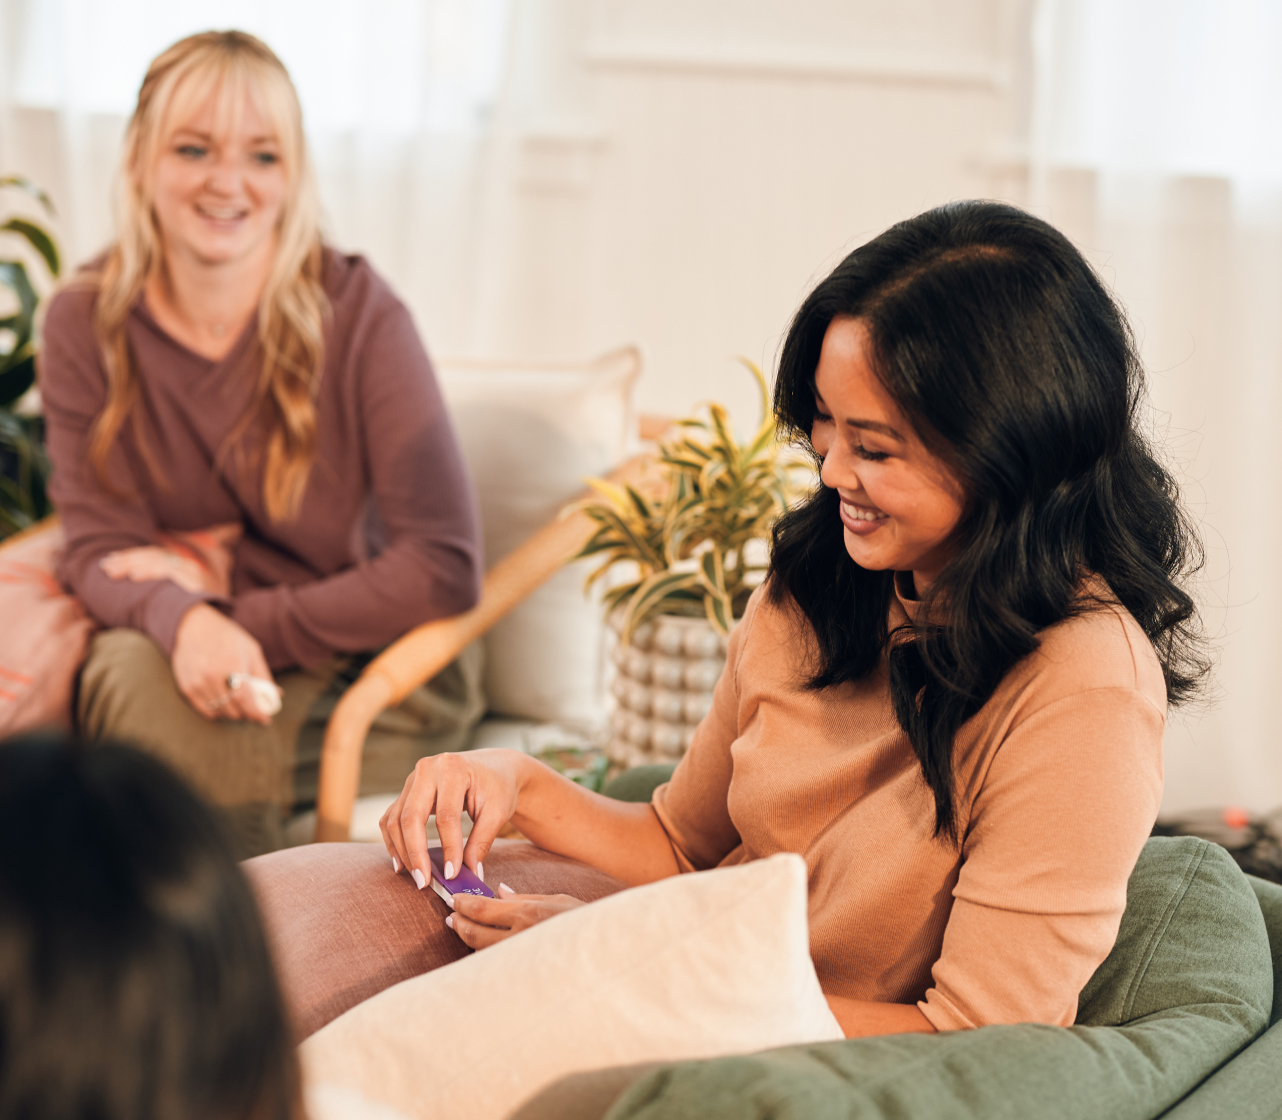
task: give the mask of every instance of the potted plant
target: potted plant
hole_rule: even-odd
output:
[[[56,243],[45,226],[17,213],[0,224],[0,539],[31,525],[49,512],[50,506],[44,489],[49,467],[43,444],[43,423],[38,411],[28,407],[29,393],[35,382],[35,320],[41,296],[26,267],[32,254],[42,262],[50,280],[56,280],[62,268]],[[12,176],[0,178],[0,191],[27,194],[47,217],[54,217],[53,206],[45,192],[25,178]]]
[[[735,439],[725,407],[709,402],[700,413],[677,422],[659,442],[654,487],[617,486],[600,479],[589,480],[597,496],[582,507],[600,526],[575,558],[598,557],[602,561],[587,578],[588,587],[605,578],[624,576],[605,591],[604,602],[619,640],[614,652],[616,705],[607,752],[621,766],[676,760],[686,750],[695,728],[711,706],[712,692],[724,666],[727,637],[768,565],[768,540],[774,521],[814,482],[813,466],[789,446],[777,441],[765,378],[753,363],[743,360],[761,391],[762,422],[747,443]]]

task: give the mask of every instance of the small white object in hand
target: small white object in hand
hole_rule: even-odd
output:
[[[238,673],[230,673],[226,679],[226,684],[233,693],[243,685],[249,687],[251,703],[264,715],[273,716],[282,709],[281,690],[270,680],[250,675]]]

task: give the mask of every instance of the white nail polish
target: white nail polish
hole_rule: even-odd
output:
[[[483,882],[484,880],[483,864],[478,861],[476,868],[477,877]]]
[[[451,910],[455,909],[455,903],[452,895],[447,895],[444,900]]]
[[[398,860],[396,856],[392,856],[392,863],[394,872],[399,873],[399,864]]]
[[[414,869],[412,872],[412,877],[418,889],[421,890],[426,886],[426,880],[422,871],[418,869]]]
[[[444,878],[447,880],[451,880],[455,878],[452,862],[446,861],[444,865]]]
[[[453,915],[449,915],[451,916],[447,916],[445,923],[447,927],[453,929]]]
[[[500,891],[509,894],[514,894],[516,893],[511,887],[506,884],[501,882],[499,886]]]

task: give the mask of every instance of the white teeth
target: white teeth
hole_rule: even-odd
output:
[[[231,220],[242,216],[243,211],[236,209],[216,209],[208,207],[201,207],[201,212],[217,220]]]
[[[884,519],[889,515],[882,513],[876,513],[860,509],[848,503],[843,502],[842,507],[849,517],[856,520],[867,521],[874,521]]]

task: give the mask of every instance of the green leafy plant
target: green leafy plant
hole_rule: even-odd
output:
[[[35,322],[40,296],[23,259],[5,250],[7,244],[23,244],[35,251],[54,280],[61,274],[61,261],[56,242],[45,226],[22,216],[12,216],[0,224],[0,234],[10,235],[0,241],[0,296],[8,313],[0,312],[0,402],[0,538],[26,527],[50,511],[45,485],[50,468],[43,444],[43,418],[21,413],[15,407],[35,382]],[[48,195],[28,179],[16,176],[0,177],[0,191],[22,191],[38,202],[44,214],[51,218],[56,215]]]
[[[761,397],[762,421],[750,440],[740,444],[733,434],[725,407],[709,402],[701,414],[677,422],[675,434],[660,441],[657,459],[659,487],[618,486],[602,479],[588,480],[598,496],[581,507],[600,526],[575,558],[598,556],[603,562],[587,577],[588,588],[624,563],[632,565],[632,577],[605,592],[607,609],[620,611],[622,633],[626,639],[639,624],[657,614],[704,616],[721,632],[728,633],[766,567],[764,544],[775,520],[813,483],[813,467],[790,447],[777,441],[766,381],[757,365],[741,359],[756,381]]]

